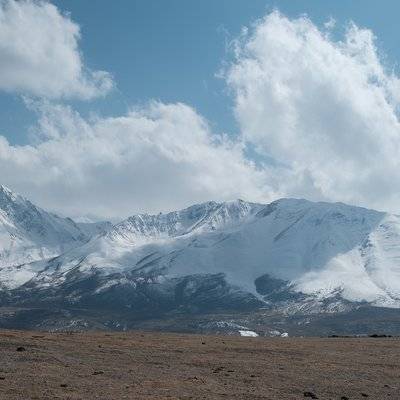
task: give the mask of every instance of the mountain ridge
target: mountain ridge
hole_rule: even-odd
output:
[[[340,203],[314,202],[303,199],[280,199],[268,204],[260,204],[237,200],[226,202],[206,202],[168,213],[134,215],[99,232],[94,228],[94,234],[83,241],[53,256],[25,263],[0,267],[0,298],[5,306],[83,308],[96,312],[103,310],[128,313],[122,319],[137,319],[173,312],[199,313],[222,310],[236,311],[265,309],[274,310],[282,315],[311,315],[349,312],[365,306],[400,309],[400,216]]]

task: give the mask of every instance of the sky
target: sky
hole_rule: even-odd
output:
[[[318,1],[170,0],[62,1],[0,0],[0,182],[44,207],[64,215],[119,219],[135,213],[165,211],[212,199],[220,201],[237,198],[267,203],[280,197],[303,197],[313,200],[338,201],[399,213],[400,176],[399,167],[400,133],[398,115],[400,96],[398,62],[400,55],[397,1],[388,1],[379,4],[375,1],[329,2]]]

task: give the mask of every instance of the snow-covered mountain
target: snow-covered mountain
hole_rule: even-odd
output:
[[[19,265],[26,264],[39,260],[45,260],[57,256],[85,243],[94,235],[104,233],[108,228],[107,223],[91,224],[76,224],[71,218],[62,218],[54,214],[46,212],[21,196],[14,193],[9,189],[0,185],[0,285],[15,286],[32,276],[31,274],[25,275],[22,269],[18,270]]]
[[[207,311],[221,309],[258,309],[279,306],[285,313],[298,312],[308,313],[344,311],[361,304],[381,307],[400,308],[400,216],[337,203],[312,202],[294,199],[282,199],[266,205],[250,203],[240,200],[220,203],[208,202],[170,213],[154,215],[142,214],[133,216],[89,239],[87,232],[72,221],[49,214],[3,188],[0,200],[3,231],[15,235],[23,233],[21,244],[13,249],[26,249],[29,243],[34,248],[46,248],[48,252],[63,253],[51,259],[38,255],[36,262],[16,263],[20,256],[14,256],[12,247],[2,244],[9,264],[0,268],[0,283],[3,287],[5,304],[57,304],[63,307],[82,307],[100,309],[128,310],[133,315],[150,315],[183,308],[190,311]]]

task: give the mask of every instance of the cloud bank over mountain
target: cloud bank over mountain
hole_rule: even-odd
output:
[[[166,104],[155,102],[143,108],[135,109],[123,116],[112,118],[99,118],[89,122],[70,108],[43,103],[39,105],[40,118],[36,130],[41,140],[38,145],[17,147],[9,145],[4,138],[0,138],[0,169],[3,173],[3,180],[24,192],[31,193],[42,205],[51,206],[55,204],[67,215],[87,214],[104,215],[116,218],[129,215],[135,209],[158,212],[172,208],[177,204],[186,205],[189,201],[240,197],[244,193],[248,197],[259,199],[264,197],[263,189],[266,174],[244,157],[242,145],[226,137],[212,134],[206,121],[191,108],[183,104]]]
[[[233,43],[233,56],[222,73],[234,101],[234,115],[240,129],[237,135],[225,135],[213,131],[210,124],[193,108],[183,103],[167,104],[154,100],[141,107],[133,106],[125,115],[84,117],[65,101],[70,98],[90,99],[107,93],[114,84],[110,74],[103,71],[92,71],[85,66],[79,44],[79,25],[49,2],[2,0],[0,4],[0,90],[32,97],[27,104],[37,112],[38,118],[31,144],[22,146],[10,144],[5,137],[0,136],[0,167],[3,183],[31,198],[42,206],[66,214],[88,214],[118,218],[137,212],[177,209],[206,199],[225,200],[235,198],[266,202],[283,196],[340,201],[398,212],[400,178],[397,172],[399,167],[400,129],[398,116],[400,79],[382,63],[372,31],[349,24],[343,36],[339,39],[332,22],[320,28],[306,17],[290,19],[276,11],[267,15],[248,28]],[[255,157],[247,148],[255,149]]]

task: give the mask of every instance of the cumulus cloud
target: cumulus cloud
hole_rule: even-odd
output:
[[[302,196],[315,199],[335,200],[398,211],[400,182],[400,128],[398,114],[400,98],[400,80],[394,73],[385,68],[377,50],[373,33],[367,29],[362,29],[353,24],[349,24],[341,40],[335,40],[333,32],[334,24],[329,23],[320,29],[306,17],[290,19],[277,12],[273,12],[258,22],[235,42],[235,59],[224,74],[234,96],[236,117],[240,125],[243,138],[254,145],[259,152],[267,155],[274,161],[270,167],[276,178],[272,183],[277,191],[289,196]]]
[[[21,0],[0,0],[0,90],[25,94],[48,98],[77,98],[88,99],[105,94],[113,87],[111,75],[104,71],[93,71],[85,66],[79,48],[80,31],[78,25],[72,21],[68,15],[62,13],[53,5],[47,1]]]
[[[60,211],[67,215],[92,215],[119,218],[141,211],[157,212],[163,210],[175,209],[201,201],[231,199],[241,197],[258,200],[271,200],[270,191],[266,185],[267,178],[264,171],[258,169],[244,157],[242,144],[211,132],[206,121],[187,105],[154,102],[145,107],[135,109],[123,116],[112,118],[101,118],[86,120],[69,107],[42,102],[35,104],[40,117],[36,130],[37,145],[13,146],[0,136],[0,167],[3,183],[29,197],[43,206]]]
[[[0,135],[0,167],[2,182],[44,206],[73,216],[86,214],[118,218],[140,211],[156,212],[180,208],[196,202],[237,198],[266,202],[284,196],[340,201],[399,212],[400,194],[400,128],[398,111],[400,104],[400,79],[383,65],[372,31],[349,24],[340,41],[334,34],[335,24],[331,21],[319,28],[306,17],[290,19],[274,11],[246,30],[234,44],[234,59],[223,74],[234,98],[234,112],[240,127],[239,137],[219,135],[211,131],[207,121],[188,105],[154,102],[117,117],[86,119],[67,105],[54,104],[54,100],[29,101],[28,105],[39,114],[32,144],[24,146],[12,145]],[[107,91],[112,83],[107,74],[90,72],[84,67],[78,48],[79,28],[49,3],[28,1],[0,0],[0,58],[0,89],[25,92],[48,98],[75,96],[89,98]],[[256,166],[251,160],[249,148],[264,156],[267,161]],[[33,43],[26,43],[29,29]],[[49,39],[50,29],[58,40]],[[31,46],[33,51],[22,51]]]

